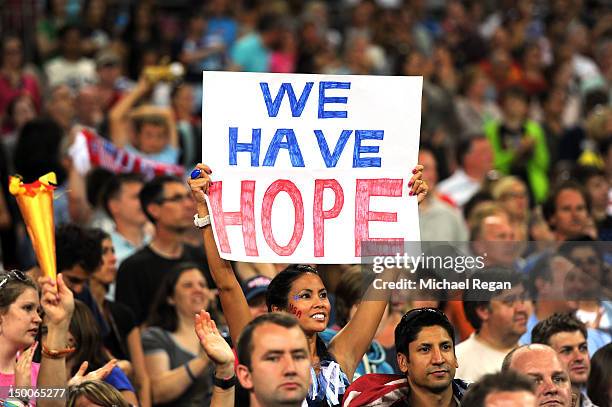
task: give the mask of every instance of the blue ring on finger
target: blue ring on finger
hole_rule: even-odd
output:
[[[199,178],[202,172],[202,170],[196,168],[191,172],[190,177],[191,179],[195,179]]]

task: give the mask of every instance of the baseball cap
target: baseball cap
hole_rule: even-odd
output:
[[[119,55],[113,50],[107,49],[108,50],[103,50],[99,52],[96,56],[95,60],[97,68],[101,67],[114,65],[118,65],[121,63],[121,59]]]
[[[266,294],[267,288],[271,281],[271,279],[265,276],[261,275],[257,275],[247,280],[243,285],[243,290],[248,303],[249,302],[259,295]]]

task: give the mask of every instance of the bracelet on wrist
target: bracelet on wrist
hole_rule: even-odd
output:
[[[43,343],[41,343],[42,347],[42,355],[49,358],[54,359],[59,359],[71,354],[75,352],[77,348],[71,347],[67,348],[58,350],[54,350],[50,349]]]
[[[213,381],[214,386],[218,387],[222,389],[226,390],[236,385],[237,381],[236,375],[234,373],[230,378],[224,379],[226,378],[222,379],[218,378],[215,374]]]

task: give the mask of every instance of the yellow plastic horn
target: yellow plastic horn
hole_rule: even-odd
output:
[[[56,279],[56,253],[53,206],[53,192],[56,187],[57,182],[55,173],[50,172],[31,184],[24,184],[20,176],[11,176],[9,180],[9,192],[15,196],[30,237],[38,262],[44,275]]]

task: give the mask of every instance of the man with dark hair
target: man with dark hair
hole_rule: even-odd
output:
[[[475,272],[470,278],[488,282],[509,282],[513,285],[511,290],[485,291],[465,291],[463,299],[463,307],[467,318],[476,330],[469,338],[458,345],[456,351],[459,367],[456,374],[463,379],[473,381],[479,380],[482,375],[499,371],[505,355],[519,345],[518,340],[526,331],[526,326],[528,315],[525,292],[520,275],[508,269],[498,268],[491,268]]]
[[[91,275],[100,264],[102,256],[102,247],[88,234],[86,230],[74,224],[65,224],[57,227],[55,236],[56,252],[57,273],[62,273],[66,284],[74,293],[79,294],[83,291]]]
[[[584,292],[585,286],[582,278],[582,272],[567,258],[559,254],[544,254],[531,269],[528,282],[530,294],[535,301],[534,311],[529,318],[527,325],[527,331],[520,339],[520,344],[528,344],[532,342],[531,334],[533,329],[539,321],[546,319],[556,313],[576,312],[578,305],[578,300],[584,298]],[[594,352],[601,347],[610,342],[610,335],[597,329],[587,328],[588,335],[587,340],[590,352]]]
[[[599,239],[605,241],[612,240],[612,217],[608,212],[608,201],[609,203],[608,193],[610,186],[606,173],[603,169],[593,166],[578,166],[575,171],[576,178],[584,187],[588,197],[592,216],[597,228]]]
[[[57,273],[63,274],[63,279],[67,287],[74,293],[75,297],[86,304],[90,309],[99,325],[102,337],[106,337],[109,331],[109,327],[101,313],[99,308],[89,288],[89,281],[91,276],[101,264],[103,255],[101,243],[93,236],[91,229],[86,229],[74,224],[65,224],[57,227],[55,232]]]
[[[82,51],[82,32],[80,27],[75,25],[66,25],[59,30],[60,55],[45,63],[44,70],[48,84],[51,87],[64,83],[70,86],[73,90],[77,90],[81,86],[87,84],[93,84],[96,78],[95,65],[93,61],[89,58],[84,57]]]
[[[356,380],[348,389],[343,403],[345,407],[388,405],[394,407],[408,406],[413,407],[426,407],[431,406],[450,407],[459,405],[467,387],[467,383],[455,378],[455,371],[458,366],[455,354],[453,327],[444,313],[435,308],[418,308],[405,313],[395,330],[395,344],[397,351],[397,363],[403,375],[368,374]]]
[[[472,384],[462,400],[462,407],[536,407],[536,400],[534,390],[534,382],[527,377],[512,371],[506,371],[508,372],[488,374],[484,376],[477,382]]]
[[[585,321],[581,315],[577,315],[582,321],[594,323],[600,308],[600,300],[605,293],[607,286],[607,269],[605,263],[602,249],[599,242],[586,235],[577,237],[574,241],[565,241],[557,251],[578,267],[580,278],[583,284],[583,294],[582,298],[585,303],[581,303],[581,308],[584,308],[583,314],[586,319]],[[610,327],[610,321],[609,317],[604,316],[598,327],[605,329]]]
[[[247,325],[238,340],[237,351],[239,364],[236,368],[236,375],[241,385],[250,392],[250,403],[251,407],[296,406],[301,406],[308,392],[310,381],[311,365],[307,340],[297,320],[289,314],[273,312],[258,316]]]
[[[558,251],[571,261],[580,270],[580,279],[583,284],[583,291],[582,300],[576,313],[577,318],[593,328],[609,332],[612,327],[612,302],[603,300],[609,297],[612,287],[610,276],[604,257],[604,251],[605,243],[596,241],[588,236],[576,237],[574,241],[569,241],[562,244]]]
[[[489,140],[482,134],[477,134],[469,137],[462,141],[458,148],[458,163],[459,168],[448,178],[441,181],[438,185],[438,191],[443,194],[448,195],[458,206],[462,207],[474,195],[480,190],[487,173],[493,169],[493,151]]]
[[[577,406],[581,407],[592,406],[592,402],[588,398],[585,391],[585,387],[587,383],[590,371],[590,360],[587,342],[588,335],[586,326],[571,313],[557,314],[552,315],[546,319],[539,322],[534,328],[532,332],[532,343],[538,343],[548,345],[554,349],[558,354],[560,360],[567,370],[569,374],[573,391],[579,398]]]
[[[144,230],[147,220],[140,202],[139,195],[144,185],[144,181],[141,175],[133,173],[119,174],[112,177],[106,184],[102,192],[101,200],[105,211],[111,217],[115,224],[115,228],[111,233],[113,244],[117,258],[118,267],[124,260],[150,241],[150,236],[146,235]]]
[[[571,407],[574,405],[569,376],[565,368],[559,359],[555,350],[546,345],[538,344],[521,346],[509,353],[504,360],[502,366],[502,372],[514,371],[528,376],[534,380],[536,384],[536,391],[537,405],[541,406],[546,405],[564,407]]]
[[[155,236],[150,243],[123,261],[118,270],[116,300],[131,308],[135,315],[138,324],[144,323],[147,313],[156,294],[159,282],[163,278],[164,274],[176,264],[187,261],[197,263],[205,273],[209,286],[213,286],[203,250],[182,243],[188,228],[193,226],[192,217],[195,212],[195,206],[193,200],[184,183],[180,178],[166,175],[154,179],[144,185],[139,195],[141,206],[146,216],[155,225]]]
[[[534,311],[529,318],[527,325],[527,330],[520,340],[521,344],[527,344],[531,343],[531,332],[533,328],[539,321],[547,318],[554,313],[559,313],[575,311],[577,307],[577,303],[576,298],[579,288],[575,287],[574,283],[576,279],[573,277],[576,273],[575,266],[566,258],[558,254],[552,254],[548,253],[541,256],[530,270],[528,280],[528,286],[531,298],[535,301]]]
[[[556,187],[551,193],[543,206],[543,215],[554,233],[557,241],[571,240],[579,236],[586,234],[587,230],[590,213],[590,204],[586,193],[580,184],[571,180],[563,183]]]

